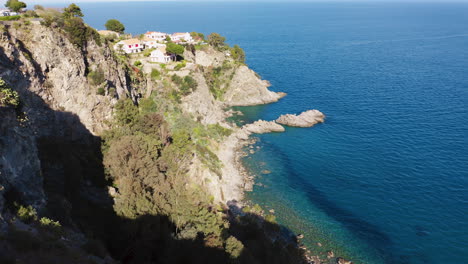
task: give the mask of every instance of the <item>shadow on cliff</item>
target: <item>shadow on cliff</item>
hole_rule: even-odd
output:
[[[28,112],[32,120],[21,128],[33,131],[31,135],[35,134],[36,146],[38,150],[44,189],[48,203],[42,214],[59,221],[63,226],[83,233],[89,241],[83,248],[90,254],[103,257],[109,252],[113,258],[123,263],[305,263],[303,253],[293,244],[283,244],[277,239],[272,241],[268,231],[287,230],[282,226],[264,221],[260,216],[252,215],[243,216],[249,220],[243,222],[233,221],[229,232],[244,243],[244,248],[238,258],[232,259],[223,248],[215,248],[206,246],[203,235],[199,234],[195,240],[185,240],[177,239],[173,236],[177,231],[175,224],[165,215],[146,215],[133,219],[122,218],[116,214],[113,208],[113,200],[107,192],[107,187],[110,183],[106,180],[101,149],[101,139],[93,135],[81,122],[78,116],[72,113],[54,110],[40,97],[28,90],[33,78],[39,78],[41,82],[45,81],[44,75],[30,75],[26,72],[20,72],[19,68],[24,65],[19,59],[9,60],[0,48],[0,74],[20,95],[21,104],[18,110]],[[11,187],[8,203],[18,202],[24,203],[21,191]],[[257,222],[264,222],[260,226]]]

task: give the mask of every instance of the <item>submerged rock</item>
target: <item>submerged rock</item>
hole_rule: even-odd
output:
[[[325,116],[324,114],[317,110],[309,110],[304,112],[299,115],[291,114],[281,115],[276,121],[277,123],[289,126],[302,127],[311,127],[318,123],[320,123],[324,122]]]
[[[343,258],[339,257],[338,259],[337,257],[336,263],[339,264],[352,264],[353,262],[346,260]]]

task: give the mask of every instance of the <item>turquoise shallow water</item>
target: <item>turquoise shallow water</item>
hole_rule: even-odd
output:
[[[250,171],[258,176],[254,191],[248,195],[255,202],[276,210],[279,222],[307,236],[305,242],[312,248],[317,241],[325,245],[317,251],[333,249],[359,263],[465,263],[468,252],[468,48],[468,4],[442,3],[395,4],[385,3],[290,3],[286,4],[232,3],[115,3],[111,4],[82,4],[88,23],[100,29],[108,18],[118,18],[125,23],[129,32],[139,33],[149,30],[218,32],[246,49],[249,65],[272,84],[272,90],[287,92],[289,96],[272,105],[244,108],[244,120],[273,119],[284,113],[296,113],[316,107],[327,115],[326,123],[310,128],[288,128],[286,133],[259,135],[259,151],[243,160]],[[273,173],[264,175],[259,172],[266,169]]]

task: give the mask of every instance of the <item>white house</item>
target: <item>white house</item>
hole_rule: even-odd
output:
[[[194,41],[190,33],[186,32],[187,33],[175,33],[170,36],[172,41],[175,42],[185,42],[190,43]]]
[[[144,49],[144,45],[139,39],[133,38],[131,39],[119,41],[114,47],[115,50],[121,50],[125,52],[126,53],[136,53],[140,52]]]
[[[167,63],[171,61],[175,61],[176,60],[176,56],[173,54],[167,54],[165,45],[164,47],[159,47],[151,53],[150,57],[150,61],[153,62],[163,63]]]
[[[10,11],[7,9],[0,9],[0,16],[10,16]]]
[[[157,40],[150,38],[144,37],[142,40],[145,46],[145,48],[151,48],[166,47],[166,45],[158,42]]]
[[[151,39],[153,39],[159,42],[161,42],[165,41],[166,37],[169,34],[161,32],[157,32],[151,31],[153,32],[148,32],[144,34],[145,37]]]

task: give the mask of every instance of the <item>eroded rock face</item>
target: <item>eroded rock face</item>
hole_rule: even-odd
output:
[[[285,128],[282,126],[278,124],[273,121],[268,121],[260,120],[251,124],[245,125],[242,129],[248,133],[251,134],[261,134],[273,132],[284,132]]]
[[[228,106],[247,106],[271,103],[277,101],[286,95],[285,93],[279,93],[268,90],[270,85],[268,81],[262,80],[250,69],[247,66],[243,65],[237,68],[229,86],[228,90],[224,96],[225,102]]]
[[[226,54],[223,53],[215,50],[215,49],[210,46],[206,45],[203,50],[198,50],[193,57],[189,55],[188,57],[195,61],[196,64],[206,67],[212,66],[214,67],[218,67],[222,65],[223,63],[227,58]]]
[[[70,112],[76,114],[89,131],[96,134],[108,128],[103,121],[112,119],[112,110],[117,98],[97,95],[97,87],[91,86],[86,75],[89,70],[101,69],[107,81],[106,89],[114,88],[118,98],[123,98],[131,96],[125,71],[112,56],[111,50],[107,47],[99,46],[93,41],[88,42],[87,51],[83,52],[59,32],[41,25],[30,25],[27,30],[10,27],[0,35],[0,76],[8,82],[20,95],[21,100],[30,108],[35,110],[29,113],[30,119],[36,122],[44,118],[44,114],[39,110],[44,104],[54,110]],[[44,120],[47,124],[51,120]],[[34,116],[36,112],[39,116]]]
[[[318,123],[322,123],[325,119],[325,115],[319,111],[317,110],[310,110],[304,112],[299,115],[291,114],[281,115],[276,121],[277,123],[289,126],[300,127],[311,127]]]

